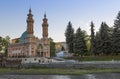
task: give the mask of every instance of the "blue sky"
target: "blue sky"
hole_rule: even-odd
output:
[[[65,39],[64,35],[68,22],[71,21],[73,26],[75,29],[75,30],[79,27],[80,27],[84,30],[86,30],[89,35],[90,33],[90,22],[92,21],[94,22],[96,27],[95,28],[96,32],[98,30],[102,21],[104,21],[110,26],[112,26],[117,15],[118,11],[120,11],[120,0],[0,0],[0,36],[6,37],[4,36],[8,35],[12,38],[16,38],[21,36],[21,35],[26,29],[26,20],[29,8],[31,7],[34,17],[33,17],[35,21],[34,26],[34,35],[40,38],[42,37],[42,26],[41,26],[44,13],[46,12],[48,20],[49,26],[49,37],[51,37],[55,40],[53,41],[65,41]]]

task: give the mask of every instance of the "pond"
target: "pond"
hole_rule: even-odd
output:
[[[102,73],[104,74],[101,73],[99,74],[88,74],[80,76],[73,75],[75,76],[71,75],[0,75],[0,79],[120,79],[120,73]]]

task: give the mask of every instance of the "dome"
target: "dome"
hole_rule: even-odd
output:
[[[25,41],[26,36],[27,38],[27,31],[26,31],[21,35],[20,39],[20,43],[24,43]]]

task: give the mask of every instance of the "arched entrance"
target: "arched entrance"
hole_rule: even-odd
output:
[[[43,57],[43,47],[40,43],[37,47],[37,54],[39,57]]]

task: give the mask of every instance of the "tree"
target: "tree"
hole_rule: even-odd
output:
[[[68,47],[68,51],[69,53],[73,53],[74,52],[73,47],[74,46],[73,43],[74,34],[74,30],[72,26],[71,22],[69,22],[67,28],[65,32],[66,42],[66,43]]]
[[[5,48],[5,55],[9,54],[8,53],[8,46],[10,43],[10,36],[6,36],[4,40],[5,40],[6,43]]]
[[[95,55],[99,55],[101,52],[101,46],[100,33],[98,32],[96,32],[95,43],[96,41],[96,51]]]
[[[84,35],[81,29],[79,28],[78,28],[75,34],[74,39],[74,51],[76,55],[80,55],[82,57],[87,51],[86,43],[85,42]]]
[[[55,57],[56,56],[55,51],[55,41],[54,43],[51,39],[50,44],[50,57]]]
[[[96,39],[100,41],[95,41],[99,43],[97,44],[98,46],[97,47],[100,47],[98,49],[100,54],[101,53],[101,54],[109,55],[111,52],[110,48],[111,48],[111,38],[110,38],[110,34],[109,34],[110,32],[109,32],[109,26],[104,22],[101,23],[101,26],[99,30],[99,39]],[[98,37],[98,36],[97,37]],[[99,44],[99,45],[98,45]]]
[[[95,39],[94,27],[95,27],[93,22],[92,21],[90,27],[91,25],[91,33],[90,38],[91,36],[90,40],[91,44],[91,54],[92,52],[95,56],[96,53],[96,50]]]
[[[2,37],[0,37],[0,52],[2,49]]]
[[[8,49],[7,49],[10,42],[7,40],[5,39],[7,38],[4,38],[0,37],[0,51],[3,50],[4,47],[5,55],[7,55],[8,51]]]
[[[120,13],[119,11],[115,21],[114,22],[114,26],[112,38],[113,42],[113,52],[116,53],[117,56],[119,52],[120,54]]]
[[[87,47],[87,51],[89,51],[84,55],[90,55],[90,53],[88,53],[90,50],[90,38],[86,31],[84,30],[82,30],[83,35],[85,42],[85,43]]]
[[[5,38],[5,39],[9,44],[10,42],[10,36],[7,35]]]

